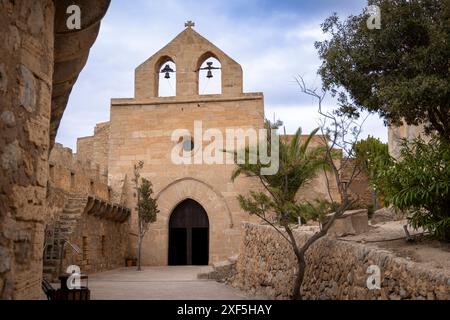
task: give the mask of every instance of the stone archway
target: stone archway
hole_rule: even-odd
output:
[[[209,221],[208,216],[204,208],[197,202],[191,199],[187,199],[176,206],[170,217],[169,224],[169,265],[208,265],[209,259]]]
[[[164,266],[169,265],[169,241],[170,219],[173,212],[181,203],[188,199],[194,200],[206,211],[209,222],[209,264],[224,260],[234,253],[239,244],[240,238],[240,228],[233,227],[232,215],[227,203],[223,196],[206,183],[194,178],[184,178],[174,181],[167,185],[158,192],[156,197],[158,205],[160,211],[156,222],[152,224],[144,239],[144,249],[142,256],[144,265],[159,266]]]

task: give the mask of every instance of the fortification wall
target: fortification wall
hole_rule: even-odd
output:
[[[59,144],[55,144],[50,156],[49,183],[47,200],[49,213],[46,223],[49,228],[53,227],[55,222],[60,220],[62,216],[76,208],[76,203],[80,202],[85,205],[81,199],[87,200],[88,195],[112,204],[113,195],[106,178],[101,172],[98,165],[90,161],[82,161],[68,149]],[[82,213],[73,231],[67,239],[70,243],[75,245],[82,250],[78,254],[66,244],[62,266],[75,265],[80,266],[83,273],[89,273],[102,271],[124,266],[126,256],[129,252],[129,222],[122,223],[101,217],[91,215],[81,209]],[[58,274],[59,270],[52,269],[48,273]]]
[[[79,160],[77,156],[73,154],[71,149],[65,148],[60,144],[56,144],[51,153],[49,161],[50,166],[49,171],[49,178],[50,187],[60,189],[69,194],[86,195],[94,196],[105,201],[109,201],[111,196],[111,191],[107,183],[107,177],[104,176],[98,166],[93,162],[88,161],[86,162]]]
[[[97,124],[94,130],[94,135],[87,137],[79,138],[77,142],[77,160],[90,165],[98,169],[101,175],[107,179],[108,173],[108,164],[109,146],[110,126],[109,122]]]
[[[0,58],[0,186],[0,299],[35,299],[40,297],[41,291],[42,263],[42,249],[44,238],[44,220],[46,216],[45,202],[47,181],[49,142],[49,128],[51,108],[54,42],[54,34],[53,30],[55,11],[53,0],[35,1],[0,1]]]

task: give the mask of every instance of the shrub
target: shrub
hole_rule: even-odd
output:
[[[450,241],[450,144],[435,138],[427,143],[420,139],[409,142],[403,142],[400,160],[396,161],[378,171],[375,183],[383,195],[387,204],[403,211],[409,211],[408,219],[414,228],[421,227],[428,231],[438,239]]]

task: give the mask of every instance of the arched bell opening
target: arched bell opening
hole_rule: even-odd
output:
[[[173,59],[169,57],[162,57],[157,65],[156,72],[157,83],[158,97],[171,97],[176,96],[176,86],[177,82],[176,65]]]
[[[199,61],[198,76],[198,95],[222,94],[222,66],[220,61],[211,53],[207,53],[201,57]]]

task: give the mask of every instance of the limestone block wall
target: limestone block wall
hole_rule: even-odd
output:
[[[397,159],[400,157],[400,153],[401,149],[402,139],[412,140],[420,137],[426,141],[430,141],[430,137],[425,134],[424,125],[412,126],[405,124],[397,127],[395,126],[390,126],[388,130],[388,140],[389,152],[391,156]]]
[[[68,239],[71,243],[76,245],[82,250],[78,254],[68,246],[65,247],[63,266],[75,265],[80,266],[82,272],[87,274],[109,270],[125,266],[125,259],[129,253],[129,222],[121,223],[97,217],[84,213],[74,232]]]
[[[93,149],[95,137],[93,136],[89,136],[85,137],[79,137],[77,140],[77,159],[82,162],[86,163],[90,162],[94,158],[93,153]]]
[[[78,221],[74,231],[67,240],[81,249],[79,255],[68,246],[65,247],[63,263],[64,267],[74,264],[81,267],[82,272],[89,273],[102,271],[124,266],[125,258],[129,251],[129,222],[121,223],[106,219],[97,217],[84,212]],[[50,165],[49,176],[49,186],[47,198],[49,214],[45,223],[50,226],[60,218],[69,200],[73,197],[90,196],[113,204],[112,191],[105,178],[101,173],[96,165],[90,161],[82,162],[73,154],[71,149],[65,148],[57,143],[52,150],[49,161]]]
[[[50,187],[62,190],[68,194],[86,195],[94,196],[105,201],[109,201],[111,196],[111,191],[107,183],[106,177],[100,172],[99,167],[89,161],[88,163],[79,161],[77,157],[73,154],[71,149],[65,148],[60,144],[56,144],[51,153],[49,160],[49,177]]]
[[[187,28],[182,32],[166,46],[159,51],[138,67],[136,68],[135,77],[135,95],[136,99],[143,99],[154,98],[158,96],[159,71],[163,64],[169,61],[173,61],[176,65],[177,79],[176,87],[177,95],[188,97],[198,95],[199,90],[198,71],[204,61],[209,58],[213,57],[220,61],[222,69],[222,94],[234,96],[243,93],[243,72],[241,66],[218,48],[191,28]]]
[[[348,188],[350,199],[358,199],[358,205],[362,207],[366,207],[373,204],[373,200],[374,195],[370,183],[369,176],[363,171],[354,177],[352,182]],[[342,173],[342,181],[349,181],[353,174],[355,166],[355,160],[351,159],[345,161],[346,167],[343,168]]]
[[[0,1],[0,64],[0,285],[0,299],[39,299],[41,292],[42,262],[42,251],[44,239],[44,220],[47,215],[45,205],[48,166],[49,138],[49,128],[51,109],[54,40],[53,25],[55,10],[53,0],[34,1],[30,0],[16,1]]]
[[[318,241],[310,250],[307,255],[307,269],[302,294],[305,299],[361,299],[365,300],[380,299],[433,299],[450,300],[450,276],[448,270],[434,269],[423,269],[418,264],[396,256],[389,252],[366,245],[341,241],[326,237]],[[237,272],[232,281],[233,285],[253,293],[257,293],[278,299],[287,299],[292,291],[292,287],[296,265],[294,256],[291,249],[282,237],[270,227],[247,223],[244,227],[245,232],[241,246],[239,259],[236,268]],[[381,271],[381,290],[368,290],[366,283],[369,276],[366,272],[370,265],[378,265]],[[295,232],[296,237],[301,244],[311,235],[304,232]]]
[[[109,137],[110,127],[109,122],[97,124],[94,130],[94,136],[79,138],[77,141],[77,159],[85,163],[91,163],[91,165],[95,165],[103,176],[107,177],[108,173],[108,165],[109,143]]]
[[[95,40],[101,19],[108,8],[109,0],[90,1],[14,0],[1,0],[0,5],[0,40],[2,44],[0,48],[0,235],[0,299],[36,299],[41,297],[42,261],[42,251],[44,239],[44,223],[49,211],[46,207],[46,200],[49,164],[48,160],[49,152],[52,145],[71,90],[87,59],[89,49]],[[67,7],[72,4],[80,4],[85,15],[82,24],[83,30],[68,32],[66,25]]]
[[[151,179],[161,212],[156,223],[152,224],[144,240],[143,263],[147,265],[168,265],[168,245],[169,219],[172,212],[179,203],[188,198],[198,201],[205,209],[210,221],[210,263],[220,261],[237,252],[239,247],[241,231],[241,221],[249,221],[249,216],[240,209],[237,199],[238,194],[247,192],[257,186],[251,179],[241,178],[233,183],[230,178],[235,165],[208,164],[176,165],[171,161],[171,152],[176,143],[171,141],[172,132],[177,129],[188,129],[193,136],[195,146],[201,146],[198,138],[194,136],[194,121],[203,121],[203,132],[210,128],[216,128],[225,133],[225,128],[262,128],[264,122],[263,99],[262,94],[244,94],[233,99],[214,96],[204,97],[192,97],[187,100],[180,98],[161,98],[142,102],[122,99],[113,101],[111,116],[110,151],[109,158],[109,174],[110,184],[114,190],[121,187],[125,176],[132,177],[133,164],[143,159],[145,165],[141,176]],[[132,217],[132,229],[136,228],[136,212]],[[131,188],[130,200],[135,202],[134,192]],[[134,208],[136,204],[130,203],[127,207]],[[137,243],[134,237],[131,243]]]

